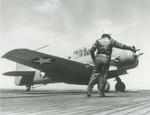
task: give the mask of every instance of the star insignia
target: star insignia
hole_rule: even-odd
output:
[[[56,60],[53,58],[40,58],[42,57],[35,59],[34,58],[32,62],[35,63],[39,63],[40,65],[45,64],[50,64],[54,62]]]

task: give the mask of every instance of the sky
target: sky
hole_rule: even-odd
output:
[[[13,49],[20,48],[36,49],[45,45],[49,45],[49,47],[39,50],[42,52],[62,57],[72,56],[72,52],[76,49],[86,46],[91,46],[95,40],[99,38],[102,33],[111,33],[112,37],[117,40],[128,45],[134,45],[138,48],[140,48],[144,55],[140,57],[140,62],[138,67],[134,69],[129,71],[129,74],[122,77],[122,79],[126,84],[128,89],[150,89],[149,64],[150,54],[149,50],[150,46],[149,47],[150,19],[150,1],[148,0],[84,0],[0,0],[0,56]],[[15,70],[15,63],[5,59],[0,59],[0,74],[9,71]],[[13,78],[8,77],[6,76],[0,75],[0,88],[20,88],[16,86],[15,87]],[[43,88],[61,88],[56,84],[52,85],[49,85]],[[70,87],[70,85],[62,84],[58,84],[62,86],[60,87],[66,88]],[[71,85],[73,89],[74,88],[86,88],[82,86]],[[114,81],[110,80],[113,87],[114,85]]]

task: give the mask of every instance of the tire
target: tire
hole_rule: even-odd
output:
[[[115,90],[117,91],[124,92],[126,87],[125,88],[125,84],[122,82],[117,82],[115,86]]]

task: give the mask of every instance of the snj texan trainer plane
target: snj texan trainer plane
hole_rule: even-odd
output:
[[[45,84],[52,83],[57,83],[62,82],[70,84],[72,84],[87,85],[89,80],[91,76],[94,65],[90,56],[89,49],[85,47],[81,48],[81,49],[74,51],[72,60],[71,58],[63,58],[55,56],[42,53],[34,50],[24,49],[15,49],[11,51],[10,51],[3,56],[1,57],[16,62],[16,71],[12,71],[4,73],[3,74],[3,75],[10,76],[15,76],[15,84],[19,86],[26,86],[26,91],[30,91],[30,90],[33,85],[42,84],[47,85]],[[127,74],[127,70],[135,68],[138,65],[139,61],[138,57],[144,53],[137,53],[139,50],[137,52],[125,51],[127,50],[114,49],[113,53],[112,54],[112,58],[110,63],[110,67],[107,79],[116,78],[117,82],[115,86],[115,90],[118,91],[124,92],[125,90],[125,84],[121,81],[120,76],[126,74]],[[108,81],[105,90],[109,92],[110,86]]]

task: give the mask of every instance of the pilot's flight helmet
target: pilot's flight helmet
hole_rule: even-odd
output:
[[[104,35],[103,33],[101,37],[103,38],[108,37],[110,39],[111,39],[111,35],[106,33]]]

